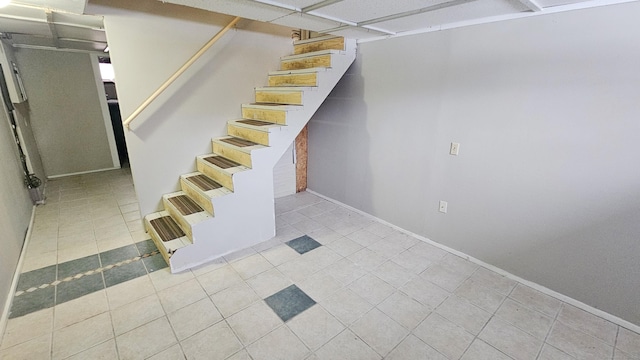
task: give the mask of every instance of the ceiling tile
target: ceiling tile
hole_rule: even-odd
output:
[[[524,5],[514,0],[510,1],[500,0],[479,0],[473,2],[418,14],[406,17],[373,24],[373,26],[396,32],[424,29],[435,26],[469,20],[520,12],[529,10]]]
[[[345,0],[313,11],[315,13],[322,14],[356,23],[391,15],[424,8],[448,1],[449,0],[396,0],[392,1],[386,0]]]
[[[364,39],[383,36],[387,34],[368,29],[362,28],[353,27],[349,27],[342,30],[329,32],[333,35],[343,36],[347,38],[360,39]]]
[[[582,2],[585,0],[537,0],[536,2],[542,7],[544,8],[556,6],[572,4]]]
[[[269,0],[275,4],[282,4],[300,9],[322,2],[324,0]]]
[[[282,17],[272,22],[272,23],[289,27],[308,30],[317,31],[322,31],[326,29],[336,28],[342,25],[341,23],[335,21],[324,19],[314,16],[301,13],[295,13]]]
[[[269,22],[291,13],[292,11],[248,0],[166,0],[165,2],[187,6],[241,17],[260,21]]]

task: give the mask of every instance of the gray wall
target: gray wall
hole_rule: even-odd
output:
[[[32,131],[28,103],[24,101],[19,103],[14,103],[14,116],[18,127],[18,131],[22,138],[23,151],[25,152],[27,164],[30,172],[35,174],[39,178],[44,181],[45,175],[43,166],[35,139]],[[15,74],[13,74],[11,62],[17,63],[14,53],[14,49],[8,44],[3,41],[0,44],[0,52],[4,52],[4,56],[0,57],[0,61],[2,65],[3,72],[7,85],[10,94],[14,94],[11,101],[23,101],[19,96],[20,90],[16,88]]]
[[[23,182],[24,178],[17,150],[3,104],[1,102],[0,107],[0,228],[2,232],[0,239],[0,245],[2,249],[0,253],[0,315],[4,312],[5,303],[10,290],[13,277],[18,262],[28,226],[32,209],[32,205],[28,191]]]
[[[179,189],[179,175],[195,171],[195,156],[211,152],[211,138],[226,134],[226,121],[240,118],[241,104],[254,101],[253,88],[266,85],[268,71],[277,69],[279,57],[292,51],[290,30],[277,26],[243,20],[236,30],[230,31],[217,43],[189,70],[136,119],[126,137],[132,172],[142,215],[161,209],[161,195]],[[228,16],[150,0],[132,2],[122,0],[114,1],[101,0],[92,2],[88,11],[104,16],[105,24],[123,120],[127,118],[135,109],[214,35],[234,18]]]
[[[640,325],[640,165],[640,44],[636,38],[640,31],[640,2],[482,25],[361,44],[357,62],[310,123],[309,188],[421,235],[636,324]],[[461,143],[459,156],[448,155],[450,141]],[[449,201],[448,214],[438,213],[438,200]]]
[[[46,176],[54,176],[113,168],[114,164],[100,99],[104,92],[100,92],[96,83],[92,57],[88,54],[28,49],[16,49],[15,54],[21,72],[28,97],[27,109],[37,144],[40,150]]]

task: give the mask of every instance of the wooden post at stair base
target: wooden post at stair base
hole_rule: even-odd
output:
[[[295,142],[296,162],[296,192],[301,192],[307,190],[307,173],[308,151],[308,123],[301,131],[296,138]]]

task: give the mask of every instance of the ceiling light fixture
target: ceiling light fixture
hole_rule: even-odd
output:
[[[0,0],[0,8],[5,7],[10,4],[11,0]]]

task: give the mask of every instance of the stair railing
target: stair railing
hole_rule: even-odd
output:
[[[143,111],[164,91],[196,61],[212,46],[229,30],[242,18],[236,16],[231,22],[222,29],[213,37],[181,67],[170,77],[153,93],[130,115],[127,118],[123,123],[123,124],[128,130],[132,121]]]

